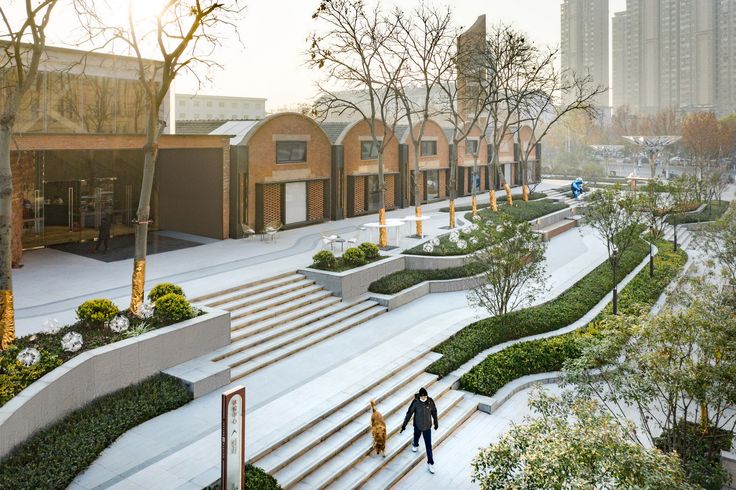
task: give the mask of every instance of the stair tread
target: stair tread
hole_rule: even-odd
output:
[[[297,298],[289,302],[279,304],[251,313],[247,313],[248,308],[235,312],[231,312],[231,317],[235,319],[241,319],[245,322],[251,324],[260,320],[270,318],[285,313],[314,301],[328,297],[339,299],[335,297],[327,290],[322,289]]]
[[[293,473],[297,466],[307,466],[305,461],[316,441],[326,441],[334,435],[335,430],[346,432],[354,435],[354,431],[347,428],[358,420],[358,430],[367,430],[369,425],[365,422],[370,420],[370,411],[369,404],[371,399],[377,400],[379,410],[386,416],[406,406],[406,400],[411,398],[416,391],[418,386],[429,386],[437,381],[437,376],[422,372],[432,361],[426,360],[420,364],[414,363],[411,370],[396,375],[385,382],[385,389],[378,393],[368,393],[358,397],[348,405],[314,425],[306,432],[276,450],[257,463],[268,472],[281,471],[280,465],[289,462],[287,472]],[[290,462],[298,455],[300,459],[294,463]],[[417,367],[422,371],[416,372]]]
[[[313,473],[299,483],[308,485],[303,488],[324,488],[331,485],[337,488],[353,488],[353,486],[342,483],[354,480],[353,470],[365,459],[370,459],[372,456],[367,456],[372,444],[371,434],[367,434],[356,440],[352,445],[335,457],[326,462]],[[386,452],[388,458],[374,458],[386,463],[392,453],[398,453],[401,447],[410,444],[409,427],[404,435],[391,434],[398,430],[405,414],[399,413],[387,418],[386,423],[388,436]],[[442,396],[435,399],[437,406],[439,422],[444,422],[444,417],[454,405],[464,397],[463,392],[451,390]],[[280,480],[279,481],[285,489],[294,483]]]
[[[297,291],[301,291],[310,287],[317,288],[322,288],[314,284],[314,280],[304,279],[293,281],[271,288],[259,292],[251,293],[247,293],[218,303],[217,308],[229,311],[234,311],[256,303],[264,302],[273,298],[293,293]]]
[[[420,443],[420,449],[416,454],[407,448],[402,451],[384,465],[380,465],[376,471],[375,465],[368,469],[373,469],[370,479],[360,487],[366,490],[390,488],[418,464],[424,464],[426,460],[426,455]],[[477,411],[477,404],[469,400],[462,400],[443,418],[443,424],[437,434],[433,436],[433,449],[435,453],[450,436],[462,427],[470,416]]]
[[[266,435],[265,439],[271,439],[264,442],[263,438],[256,442],[264,448],[252,455],[250,461],[258,462],[278,446],[288,443],[290,439],[297,436],[320,421],[332,415],[334,411],[342,409],[351,403],[357,397],[362,396],[375,390],[389,379],[406,370],[415,370],[414,366],[419,367],[424,365],[426,361],[433,362],[440,358],[441,354],[431,352],[417,353],[412,357],[404,360],[398,365],[391,365],[394,367],[389,371],[381,374],[354,394],[349,394],[341,392],[330,398],[324,400],[326,408],[319,414],[308,420],[303,421],[302,429],[291,432],[286,438],[282,437],[276,440]]]
[[[210,293],[194,298],[190,301],[208,305],[219,298],[225,298],[242,293],[253,293],[268,287],[273,287],[270,285],[280,285],[288,283],[290,281],[295,281],[306,277],[295,272],[288,272],[253,282],[246,283]]]
[[[275,473],[276,479],[286,486],[303,479],[310,474],[319,472],[322,466],[328,464],[335,458],[340,458],[346,455],[353,458],[358,457],[372,446],[372,436],[370,432],[370,412],[366,411],[353,419],[332,436],[324,440],[315,448],[284,468]],[[426,379],[411,383],[401,393],[397,393],[389,403],[379,407],[385,418],[390,441],[392,430],[398,431],[405,415],[405,411],[414,395],[421,386],[431,386],[439,407],[439,402],[450,390],[452,383],[434,379],[433,384],[426,383]]]
[[[269,329],[244,337],[240,337],[224,349],[225,352],[236,352],[245,348],[251,347],[280,336],[308,327],[319,325],[325,326],[350,317],[376,305],[378,303],[365,301],[339,310],[333,314],[310,323],[296,322],[286,322]]]
[[[230,311],[232,317],[240,317],[249,316],[263,310],[276,307],[288,302],[296,300],[308,295],[319,292],[326,292],[322,286],[312,283],[293,290],[283,292],[277,295],[254,301],[246,300],[238,300],[238,302],[230,307],[221,308]]]
[[[257,369],[295,353],[350,328],[354,327],[378,314],[385,312],[387,308],[380,306],[375,306],[370,309],[365,311],[360,314],[304,337],[294,342],[289,343],[274,350],[238,365],[231,367],[231,381],[247,375]]]
[[[236,319],[231,324],[231,341],[236,341],[241,339],[281,325],[304,325],[337,313],[356,304],[355,302],[333,301],[326,305],[321,304],[316,307],[312,303],[289,312],[289,317],[295,316],[295,318],[284,319],[283,317],[276,317],[253,324],[240,327]]]

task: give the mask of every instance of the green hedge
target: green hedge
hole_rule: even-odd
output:
[[[720,218],[730,205],[730,201],[713,201],[712,205],[708,205],[702,210],[695,213],[688,213],[675,216],[669,216],[667,219],[667,223],[672,224],[675,219],[678,224],[698,223],[703,222],[714,221]]]
[[[192,397],[186,388],[175,379],[165,375],[156,375],[138,384],[99,398],[83,408],[72,413],[56,423],[37,432],[0,462],[0,488],[25,489],[65,489],[76,476],[89,466],[103,450],[125,432],[152,418],[188,403]]]
[[[370,284],[369,289],[370,292],[383,294],[395,294],[403,290],[425,281],[434,280],[445,280],[461,278],[472,276],[481,273],[482,269],[477,262],[463,266],[437,270],[405,270],[396,272],[382,278]]]
[[[603,311],[584,328],[568,334],[516,344],[491,355],[460,378],[460,385],[462,389],[489,396],[493,395],[506,384],[520,377],[527,375],[561,370],[566,360],[580,356],[584,339],[598,333],[598,325],[600,320],[612,314],[612,306],[610,302]],[[648,267],[643,269],[624,287],[619,296],[619,313],[624,314],[633,314],[642,308],[647,309],[651,308],[664,290],[682,269],[687,259],[687,254],[681,250],[674,252],[668,242],[661,240],[656,242],[659,251],[655,259],[655,275],[650,279]]]
[[[500,343],[561,328],[570,324],[579,319],[610,292],[613,282],[609,263],[605,261],[556,298],[536,306],[512,312],[507,315],[485,318],[464,328],[434,349],[443,356],[428,367],[427,371],[444,377],[481,352]],[[621,258],[619,268],[619,280],[629,273],[648,255],[649,249],[648,244],[642,240],[637,240]]]
[[[540,192],[530,192],[529,197],[530,201],[542,199],[547,197],[547,194]],[[472,211],[472,205],[456,206],[455,209],[458,212]],[[512,194],[512,201],[522,201],[523,198],[521,193]],[[482,205],[478,203],[477,207],[478,210],[490,207],[490,203],[485,203]],[[505,197],[501,195],[497,200],[499,206],[506,202]],[[446,206],[439,209],[440,212],[449,212],[449,207]],[[488,191],[478,192],[477,196],[487,195]]]
[[[282,490],[276,479],[260,468],[246,463],[245,470],[245,488],[249,490]],[[203,490],[220,490],[221,488],[220,479],[218,481],[208,486]]]

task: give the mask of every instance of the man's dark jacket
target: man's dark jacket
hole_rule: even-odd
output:
[[[437,411],[435,403],[429,396],[425,402],[421,401],[417,393],[406,414],[402,427],[404,430],[413,414],[414,418],[414,426],[417,430],[422,431],[430,430],[433,422],[436,429],[438,426]]]

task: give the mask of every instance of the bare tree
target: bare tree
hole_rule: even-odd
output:
[[[386,185],[384,171],[384,152],[394,138],[396,125],[402,115],[401,102],[395,89],[399,85],[396,80],[404,74],[405,58],[395,46],[401,15],[386,17],[379,3],[371,10],[367,9],[363,1],[333,0],[323,0],[313,16],[327,31],[319,33],[315,31],[310,37],[310,47],[308,53],[308,65],[325,71],[325,81],[318,83],[319,97],[315,105],[316,112],[323,119],[335,114],[339,115],[346,114],[360,116],[368,125],[373,146],[377,151],[379,191],[379,223],[385,224],[385,199]],[[379,246],[387,246],[386,227],[380,227]]]
[[[486,90],[488,91],[488,115],[491,120],[491,129],[493,154],[489,166],[489,173],[497,175],[506,191],[507,203],[512,204],[511,189],[500,167],[499,156],[501,146],[504,140],[511,132],[511,128],[517,122],[520,101],[525,100],[529,93],[535,89],[534,83],[538,78],[538,74],[545,65],[540,59],[538,50],[524,35],[507,25],[500,24],[493,27],[487,38],[484,59],[485,70],[494,76],[489,76]],[[496,211],[496,200],[495,189],[490,189],[491,208]]]
[[[414,170],[412,182],[412,190],[416,216],[421,217],[421,203],[419,179],[420,171],[419,161],[421,143],[428,121],[439,113],[436,107],[435,91],[443,75],[451,66],[451,46],[454,36],[451,35],[451,11],[449,7],[435,8],[423,2],[408,16],[396,11],[396,16],[399,28],[397,32],[398,38],[397,48],[403,48],[402,56],[406,61],[404,66],[405,76],[397,77],[395,81],[397,94],[403,107],[409,128],[409,137],[412,141]],[[422,237],[422,220],[416,220],[416,234]]]
[[[517,127],[515,131],[518,145],[523,189],[522,193],[524,201],[528,201],[528,163],[532,154],[536,152],[537,146],[553,127],[571,113],[582,112],[593,118],[597,113],[594,104],[596,97],[607,90],[602,86],[595,86],[590,75],[582,77],[573,74],[564,78],[555,66],[558,50],[538,54],[537,63],[539,69],[531,71],[527,74],[537,79],[529,80],[525,91],[511,91],[511,98],[517,97],[513,104],[518,107]],[[532,131],[525,142],[522,137],[522,127],[527,127]]]
[[[11,72],[13,77],[7,77],[6,95],[0,114],[0,350],[7,348],[15,338],[12,277],[12,212],[13,190],[10,151],[14,125],[21,107],[22,98],[35,84],[46,45],[46,32],[57,0],[45,0],[38,2],[26,0],[24,16],[19,19],[20,25],[14,25],[7,7],[0,5],[0,13],[6,32],[0,32],[0,72]]]
[[[219,46],[224,35],[222,28],[229,27],[236,31],[234,23],[245,7],[236,0],[227,5],[216,0],[167,0],[151,23],[143,22],[135,14],[131,0],[128,5],[127,24],[115,25],[100,16],[92,0],[88,0],[82,7],[82,12],[91,19],[87,24],[93,38],[100,37],[113,46],[121,44],[133,55],[137,64],[137,73],[145,102],[145,122],[144,168],[139,202],[135,222],[135,247],[130,308],[131,312],[137,313],[144,299],[145,275],[148,229],[150,222],[150,205],[160,138],[166,125],[162,110],[173,81],[181,72],[189,72],[201,80],[197,67],[208,69],[218,66],[211,58],[212,53]],[[143,55],[151,49],[161,61],[152,61]]]

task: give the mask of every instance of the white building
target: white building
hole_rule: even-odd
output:
[[[214,120],[221,121],[228,120],[261,119],[266,115],[265,107],[266,99],[262,98],[192,94],[176,94],[175,115],[177,120]]]

